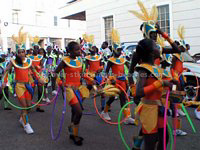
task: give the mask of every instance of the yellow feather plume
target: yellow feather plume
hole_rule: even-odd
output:
[[[24,32],[26,33],[22,32],[23,28],[23,26],[22,26],[19,31],[18,33],[18,37],[14,35],[12,35],[13,42],[14,40],[16,44],[21,45],[25,43],[26,42],[27,34],[28,33]]]
[[[112,42],[114,43],[116,43],[120,44],[120,38],[119,33],[116,29],[112,29],[111,36]]]
[[[184,26],[180,25],[179,26],[177,32],[178,35],[181,40],[184,40],[185,36],[185,30]]]
[[[94,35],[90,35],[89,37],[89,41],[90,43],[94,43]]]
[[[33,43],[34,41],[34,43],[38,43],[40,40],[39,36],[35,36],[34,39]]]
[[[34,43],[38,43],[40,41],[40,37],[36,35],[37,36],[33,37],[30,35],[29,36],[29,40]]]
[[[163,38],[159,36],[157,38],[157,42],[161,47],[165,47],[165,43]]]
[[[133,10],[129,10],[129,12],[133,14],[138,18],[141,20],[146,21],[148,21],[146,17],[145,19],[145,17],[143,14],[136,12],[138,11]]]
[[[156,5],[154,5],[151,10],[150,17],[151,20],[157,21],[158,17],[158,10]]]
[[[147,8],[146,8],[141,0],[138,0],[138,6],[139,6],[142,13],[140,13],[134,10],[130,10],[129,12],[135,15],[135,16],[143,21],[148,21],[150,20],[157,21],[158,15],[158,11],[156,5],[153,6],[151,10],[151,13],[148,12]]]
[[[144,15],[145,19],[146,17],[148,21],[149,20],[149,16],[148,11],[141,0],[138,0],[138,6],[139,6],[141,10]]]
[[[85,42],[92,43],[94,43],[94,35],[91,35],[83,34],[83,38]]]

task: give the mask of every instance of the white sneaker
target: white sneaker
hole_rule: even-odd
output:
[[[184,112],[183,113],[182,109],[178,109],[177,111],[180,116],[186,116]]]
[[[25,132],[28,134],[33,134],[34,132],[29,123],[27,123],[24,127]]]
[[[200,120],[200,111],[197,111],[197,109],[195,109],[195,114],[196,118]]]
[[[23,120],[21,116],[19,121],[22,127],[26,126],[25,125]]]
[[[175,134],[177,135],[175,136],[183,136],[187,135],[187,133],[179,129],[177,129]]]
[[[53,92],[52,90],[52,95],[57,95],[57,91],[55,89]]]
[[[108,113],[105,113],[103,110],[101,114],[104,119],[110,121],[111,119]]]
[[[46,102],[46,99],[44,98],[41,100],[44,102]]]
[[[14,94],[14,98],[15,97],[18,95]]]
[[[129,125],[134,125],[135,123],[135,119],[134,119],[130,117],[129,117],[125,119],[124,124]]]
[[[50,103],[51,102],[47,96],[46,101],[48,103]]]

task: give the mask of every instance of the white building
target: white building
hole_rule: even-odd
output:
[[[72,21],[65,19],[61,19],[59,13],[59,8],[68,2],[65,0],[0,0],[0,45],[4,49],[2,50],[6,51],[8,47],[14,49],[14,44],[10,37],[14,34],[17,34],[21,26],[24,26],[24,32],[28,32],[30,35],[34,36],[38,35],[41,38],[40,43],[41,47],[45,47],[49,41],[50,42],[58,46],[63,49],[64,49],[66,45],[69,40],[76,39],[81,36],[85,32],[86,28],[85,22],[81,21]],[[30,44],[26,44],[26,48],[30,48]]]
[[[87,27],[87,34],[94,34],[95,38],[96,45],[99,47],[104,40],[110,41],[109,34],[112,28],[115,27],[120,32],[121,42],[126,42],[137,41],[142,38],[142,34],[139,28],[142,22],[142,21],[135,17],[135,16],[128,12],[130,10],[136,10],[140,11],[137,4],[137,0],[76,0],[76,1],[62,8],[62,17],[68,18],[69,16],[72,19],[85,14],[85,18]],[[200,41],[200,1],[198,0],[142,0],[149,9],[155,4],[158,6],[159,12],[159,22],[163,30],[167,31],[173,39],[179,39],[176,30],[180,24],[184,25],[186,29],[185,39],[187,44],[188,42],[191,46],[191,53],[193,54],[199,52],[200,44],[199,39]]]

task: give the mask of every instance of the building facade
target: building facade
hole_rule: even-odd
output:
[[[24,27],[23,31],[26,32],[32,36],[39,36],[41,40],[40,41],[40,46],[45,48],[49,42],[60,47],[60,48],[64,49],[68,42],[68,41],[76,39],[81,36],[85,32],[86,28],[85,22],[81,21],[69,20],[60,18],[59,12],[59,8],[65,4],[66,4],[66,0],[58,0],[60,1],[52,0],[5,0],[0,0],[0,44],[1,48],[5,51],[9,48],[14,51],[15,47],[11,38],[13,34],[17,34],[21,26]],[[27,39],[26,48],[28,49],[31,45]]]
[[[142,22],[142,21],[135,17],[135,16],[128,12],[130,10],[140,10],[137,4],[137,0],[77,0],[71,4],[66,6],[62,8],[62,16],[67,18],[69,16],[75,16],[81,13],[86,15],[85,16],[87,31],[88,34],[94,34],[95,38],[96,45],[100,46],[103,41],[111,42],[110,36],[110,32],[113,27],[118,29],[120,34],[121,42],[133,42],[138,41],[142,38],[142,34],[139,28]],[[142,0],[147,8],[150,9],[154,4],[158,7],[159,15],[158,21],[162,29],[170,34],[171,37],[178,40],[177,29],[180,24],[185,26],[186,31],[185,36],[186,43],[189,43],[191,46],[191,53],[193,54],[199,52],[200,42],[199,44],[200,34],[200,1],[198,0]],[[66,13],[66,10],[71,10],[71,11]]]

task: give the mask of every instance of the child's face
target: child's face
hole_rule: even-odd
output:
[[[19,49],[18,52],[18,56],[21,58],[25,58],[25,50],[21,49]]]
[[[77,43],[74,48],[73,52],[75,56],[81,56],[81,49],[79,45]]]

